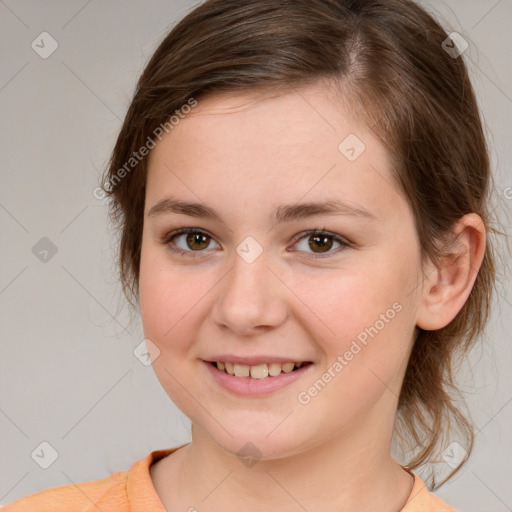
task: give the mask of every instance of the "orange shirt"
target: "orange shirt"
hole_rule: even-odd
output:
[[[173,448],[154,451],[144,458],[137,461],[126,471],[120,471],[102,479],[73,484],[59,486],[40,491],[20,499],[1,508],[1,512],[96,512],[100,510],[107,512],[167,512],[153,486],[149,470],[152,464],[188,443]],[[410,497],[401,512],[457,512],[434,494],[430,493],[423,482],[418,476],[414,475],[415,481]]]

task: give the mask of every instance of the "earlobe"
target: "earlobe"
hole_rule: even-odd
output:
[[[465,304],[470,294],[482,263],[485,252],[485,228],[483,220],[476,214],[472,213],[464,216],[454,226],[451,239],[445,246],[446,255],[442,258],[437,267],[433,265],[428,269],[422,287],[416,325],[423,330],[435,330],[443,328],[453,320]]]

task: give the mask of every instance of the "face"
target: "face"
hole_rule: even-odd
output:
[[[145,337],[151,341],[156,375],[172,401],[216,444],[235,454],[249,441],[257,447],[262,457],[275,458],[292,454],[362,431],[381,431],[384,423],[391,428],[401,383],[415,331],[416,288],[420,280],[420,254],[411,209],[393,184],[391,162],[385,148],[363,122],[352,114],[340,98],[321,85],[278,96],[258,97],[245,94],[205,98],[158,143],[149,158],[140,271],[140,307]],[[265,362],[309,362],[293,372],[262,378],[219,375],[208,361],[261,357]],[[284,387],[263,391],[265,380],[288,378]],[[338,203],[338,211],[303,205]],[[243,382],[238,391],[222,385],[225,380]],[[199,207],[177,207],[176,203],[199,203]],[[185,227],[190,233],[176,232]]]

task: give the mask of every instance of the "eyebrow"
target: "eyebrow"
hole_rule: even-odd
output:
[[[320,202],[315,202],[299,203],[279,206],[271,213],[270,218],[271,223],[276,224],[290,222],[316,216],[325,215],[340,215],[358,217],[375,221],[378,220],[376,216],[364,207],[337,199]],[[167,197],[157,202],[148,212],[146,216],[154,216],[169,213],[181,214],[199,218],[205,218],[218,221],[224,223],[220,214],[214,209],[202,203],[183,201],[171,197]]]

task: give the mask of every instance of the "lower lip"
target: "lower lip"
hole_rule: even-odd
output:
[[[288,373],[283,372],[277,376],[271,376],[260,379],[249,377],[239,377],[227,374],[224,370],[220,370],[209,362],[203,361],[214,379],[217,383],[227,390],[238,395],[249,396],[265,396],[285,387],[298,380],[313,367],[312,363],[308,364]]]

